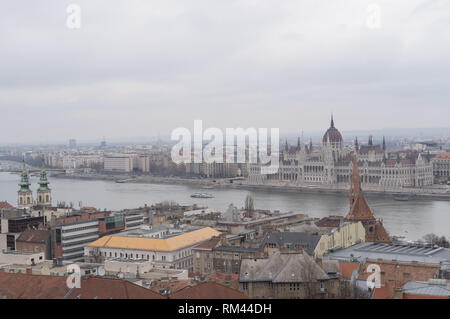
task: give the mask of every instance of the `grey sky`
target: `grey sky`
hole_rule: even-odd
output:
[[[81,0],[0,1],[0,136],[2,142],[15,142],[65,140],[70,138],[85,139],[165,135],[178,126],[192,128],[194,119],[202,119],[205,127],[279,127],[282,133],[327,129],[330,113],[334,113],[336,126],[342,130],[376,129],[390,127],[448,127],[450,115],[450,0],[389,0],[385,1],[343,0],[132,0],[125,1]],[[66,27],[66,8],[72,2],[81,6],[81,29],[71,30]],[[367,7],[374,3],[381,7],[381,29],[367,28]]]

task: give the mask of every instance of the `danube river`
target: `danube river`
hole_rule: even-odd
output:
[[[132,208],[164,201],[174,201],[180,204],[191,204],[195,203],[222,211],[231,203],[242,208],[247,193],[253,197],[256,208],[304,213],[312,217],[322,217],[330,215],[346,215],[349,209],[348,197],[344,194],[302,193],[292,193],[272,190],[268,191],[251,191],[236,189],[203,189],[199,186],[183,185],[124,183],[116,183],[112,181],[50,178],[52,191],[53,203],[60,201],[72,202],[77,209],[81,200],[83,206],[92,206],[102,209],[108,209],[113,210],[127,208]],[[376,216],[384,221],[385,226],[391,235],[403,236],[409,240],[416,240],[428,233],[450,236],[450,201],[424,200],[414,200],[405,202],[397,201],[389,197],[380,197],[369,195],[367,197],[370,205]],[[0,201],[5,200],[15,205],[20,175],[0,172]],[[189,196],[196,192],[207,192],[215,196],[211,199],[196,199]],[[37,177],[31,177],[33,192],[37,187]]]

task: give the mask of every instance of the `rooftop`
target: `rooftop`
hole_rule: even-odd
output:
[[[241,265],[239,280],[241,282],[259,282],[270,281],[276,283],[303,282],[313,280],[325,280],[329,278],[323,269],[315,263],[314,259],[307,254],[303,253],[284,253],[276,252],[268,258],[260,259],[243,259]],[[306,269],[309,271],[304,271]]]
[[[40,230],[26,229],[15,241],[22,242],[45,243],[50,237],[50,231],[46,230]]]
[[[237,290],[223,285],[215,282],[205,282],[192,286],[187,286],[177,291],[170,296],[171,299],[247,299],[248,297],[244,294]]]
[[[215,251],[223,251],[230,252],[255,253],[259,252],[261,250],[258,248],[245,247],[237,246],[219,246],[212,249]]]
[[[34,275],[26,274],[8,273],[0,272],[0,298],[15,299],[114,299],[163,299],[164,297],[148,289],[139,286],[124,280],[94,277],[86,277],[82,279],[81,288],[69,289],[66,283],[67,277],[63,276]]]
[[[211,250],[219,244],[220,240],[220,238],[213,238],[195,247],[195,249],[199,250]]]
[[[372,259],[395,260],[397,261],[408,262],[416,261],[421,263],[432,264],[438,264],[448,262],[450,261],[450,248],[434,247],[419,245],[389,244],[390,243],[361,243],[344,249],[336,250],[325,255],[326,257],[332,259],[348,260],[355,259],[361,261],[367,258]]]
[[[306,250],[309,254],[313,254],[315,249],[317,245],[320,240],[321,236],[303,232],[282,232],[276,233],[272,232],[266,234],[261,244],[263,246],[266,244],[275,244],[281,248],[289,248],[293,249],[298,248],[302,248]]]
[[[412,281],[408,281],[403,287],[403,293],[409,294],[420,295],[434,296],[443,297],[450,297],[450,284],[445,280],[431,280],[427,282]]]
[[[445,154],[440,154],[435,157],[437,158],[443,158],[450,159],[450,153],[443,153]]]
[[[12,204],[11,206],[7,201],[0,201],[0,209],[9,209],[13,208]]]
[[[203,242],[221,234],[221,233],[209,227],[202,228],[192,231],[168,238],[164,239],[156,238],[132,237],[112,236],[105,236],[87,245],[89,247],[104,247],[111,248],[134,249],[139,250],[162,251],[172,251]]]

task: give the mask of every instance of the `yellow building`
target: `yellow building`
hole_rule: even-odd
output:
[[[338,227],[330,230],[326,233],[322,235],[314,251],[314,258],[320,258],[326,253],[332,249],[339,248],[346,248],[356,244],[360,242],[365,242],[365,228],[361,222],[345,222]]]
[[[202,228],[186,232],[166,238],[160,238],[138,237],[131,235],[124,235],[118,234],[103,237],[85,246],[85,259],[89,261],[101,262],[107,259],[122,258],[134,260],[151,260],[155,268],[163,268],[193,269],[193,262],[192,249],[204,242],[220,235],[221,233],[210,227]]]

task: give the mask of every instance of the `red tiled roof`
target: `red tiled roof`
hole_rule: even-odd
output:
[[[317,227],[322,227],[327,228],[332,227],[334,228],[339,226],[345,219],[345,217],[341,216],[327,216],[329,217],[324,217],[315,223]]]
[[[47,239],[49,239],[50,235],[50,231],[46,230],[38,230],[26,229],[26,230],[22,232],[22,234],[18,237],[16,241],[23,242],[44,243],[45,243]]]
[[[68,277],[9,273],[0,272],[0,299],[4,298],[15,299],[63,299],[69,291],[66,282]],[[69,300],[77,298],[84,299],[94,299],[92,298],[105,299],[163,299],[164,297],[148,289],[139,286],[124,280],[94,277],[88,277],[81,281],[81,288],[74,289],[68,296]]]
[[[375,288],[374,292],[372,296],[372,299],[389,299],[390,297],[390,290],[388,286],[384,286],[386,287]]]
[[[339,266],[340,276],[346,278],[351,278],[353,271],[359,269],[359,263],[345,262],[339,262]]]
[[[13,208],[12,204],[11,206],[7,201],[0,201],[0,209],[8,209]]]
[[[236,289],[230,288],[215,282],[204,282],[206,283],[201,283],[195,286],[186,287],[174,293],[169,297],[172,299],[247,299],[248,297],[244,294]]]
[[[445,154],[440,154],[435,157],[437,158],[449,158],[450,160],[450,153],[443,153]]]
[[[152,291],[159,293],[161,289],[162,290],[170,290],[172,294],[192,284],[190,280],[183,280],[165,281],[159,280],[157,281],[153,281],[152,284]]]
[[[208,250],[212,250],[212,248],[215,248],[220,241],[220,238],[215,237],[195,247],[194,249]]]
[[[239,274],[225,273],[219,272],[217,272],[210,275],[210,276],[212,280],[238,280],[239,278]]]

